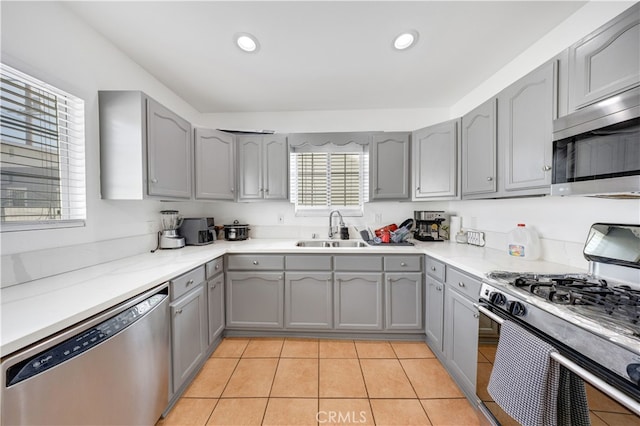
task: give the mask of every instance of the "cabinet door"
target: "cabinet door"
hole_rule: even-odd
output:
[[[496,109],[496,99],[491,99],[465,115],[462,119],[462,195],[473,194],[488,194],[496,192]]]
[[[233,135],[210,129],[195,129],[194,153],[195,175],[195,197],[199,199],[222,200],[235,200],[235,155]]]
[[[264,199],[275,200],[284,200],[288,199],[288,176],[289,172],[288,161],[288,153],[286,136],[282,135],[272,135],[263,137],[263,183],[264,181],[263,195]]]
[[[479,313],[470,300],[448,287],[445,290],[445,353],[449,369],[467,394],[475,394],[476,382]]]
[[[557,102],[556,85],[556,61],[552,61],[521,79],[498,95],[498,137],[504,160],[503,166],[504,186],[506,191],[515,191],[524,189],[541,188],[537,193],[544,194],[549,193],[551,181],[552,133]]]
[[[284,281],[282,272],[227,272],[226,277],[226,320],[228,328],[283,328],[283,303]]]
[[[339,329],[368,330],[381,330],[383,326],[382,317],[383,313],[382,302],[382,273],[335,273],[334,289],[335,327]]]
[[[147,167],[148,189],[149,195],[177,198],[191,198],[191,127],[189,123],[161,105],[151,99],[147,99]]]
[[[422,273],[386,273],[385,292],[385,328],[392,330],[418,330],[422,329],[423,324],[422,303],[423,305],[422,292]]]
[[[635,86],[640,82],[640,6],[636,5],[592,34],[570,47],[569,52],[569,110],[573,111],[614,94]]]
[[[458,132],[459,120],[454,120],[421,129],[413,132],[412,141],[412,146],[414,186],[414,199],[439,198],[452,198],[458,196],[458,161],[459,141]]]
[[[287,272],[285,280],[285,324],[287,328],[298,328],[331,329],[333,325],[333,281],[331,272],[315,272],[293,273]]]
[[[199,365],[206,353],[207,341],[206,300],[203,286],[199,285],[198,287],[171,304],[172,338],[173,392],[177,392],[192,373]]]
[[[263,156],[262,141],[260,136],[251,135],[249,136],[238,136],[238,166],[239,190],[238,199],[243,201],[246,200],[255,200],[262,199],[264,190],[263,185],[263,170],[262,172]]]
[[[371,200],[397,200],[409,198],[409,133],[384,133],[373,135],[371,150],[372,159],[371,164]]]
[[[433,349],[441,353],[444,351],[443,344],[443,331],[444,309],[444,284],[428,276],[426,278],[425,325],[425,330],[429,346]]]
[[[213,277],[207,281],[208,309],[208,342],[210,346],[216,338],[221,334],[225,326],[224,292],[224,274],[221,273]]]

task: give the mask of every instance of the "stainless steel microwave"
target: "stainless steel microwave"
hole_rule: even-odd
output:
[[[640,87],[632,89],[584,108],[554,121],[553,146],[553,161],[551,195],[580,195],[619,198],[640,198]]]

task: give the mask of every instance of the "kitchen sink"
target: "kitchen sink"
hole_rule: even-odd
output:
[[[296,243],[296,247],[310,247],[314,248],[319,247],[333,248],[342,247],[355,248],[368,247],[369,245],[363,241],[353,240],[301,240]]]

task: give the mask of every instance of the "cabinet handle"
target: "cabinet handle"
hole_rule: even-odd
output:
[[[464,282],[460,282],[459,281],[458,286],[462,288],[463,287],[465,287],[465,283]]]
[[[156,183],[158,183],[158,179],[157,178],[153,178],[152,177],[151,182],[155,184]]]
[[[436,271],[436,267],[435,266],[431,266],[431,270],[435,272]]]
[[[264,189],[262,188],[261,187],[259,191],[261,192],[264,192]]]
[[[545,165],[542,168],[543,171],[549,171],[553,168],[551,166]]]
[[[268,188],[264,190],[265,193],[269,193],[269,189]]]
[[[255,259],[252,263],[254,264],[252,265],[257,265],[260,263],[256,260]]]
[[[186,286],[187,287],[193,284],[194,282],[192,278],[191,280],[187,281]]]
[[[479,318],[479,313],[476,313],[472,316],[475,318]]]
[[[405,262],[401,262],[400,265],[400,266],[405,267],[403,266],[407,266]]]
[[[181,309],[177,310],[176,310],[175,314],[178,315],[178,314],[182,314],[183,310]]]
[[[417,193],[418,192],[420,191],[420,187],[418,186],[416,189]]]
[[[436,289],[438,291],[442,291],[442,287],[441,286],[437,286]]]
[[[233,192],[231,193],[235,192],[235,189],[234,188],[230,188],[230,192]]]
[[[485,179],[488,181],[492,181],[493,179],[494,178],[490,176]]]
[[[218,270],[220,266],[221,265],[216,264],[214,268],[216,270]]]

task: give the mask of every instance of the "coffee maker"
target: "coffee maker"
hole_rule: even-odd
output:
[[[177,230],[182,225],[183,219],[177,210],[164,210],[159,213],[161,213],[161,225],[162,229],[159,234],[159,238],[158,247],[161,249],[171,249],[180,248],[185,246],[185,238],[177,234]]]
[[[415,228],[414,233],[414,239],[421,241],[444,241],[449,239],[449,217],[451,216],[443,211],[414,211]]]

